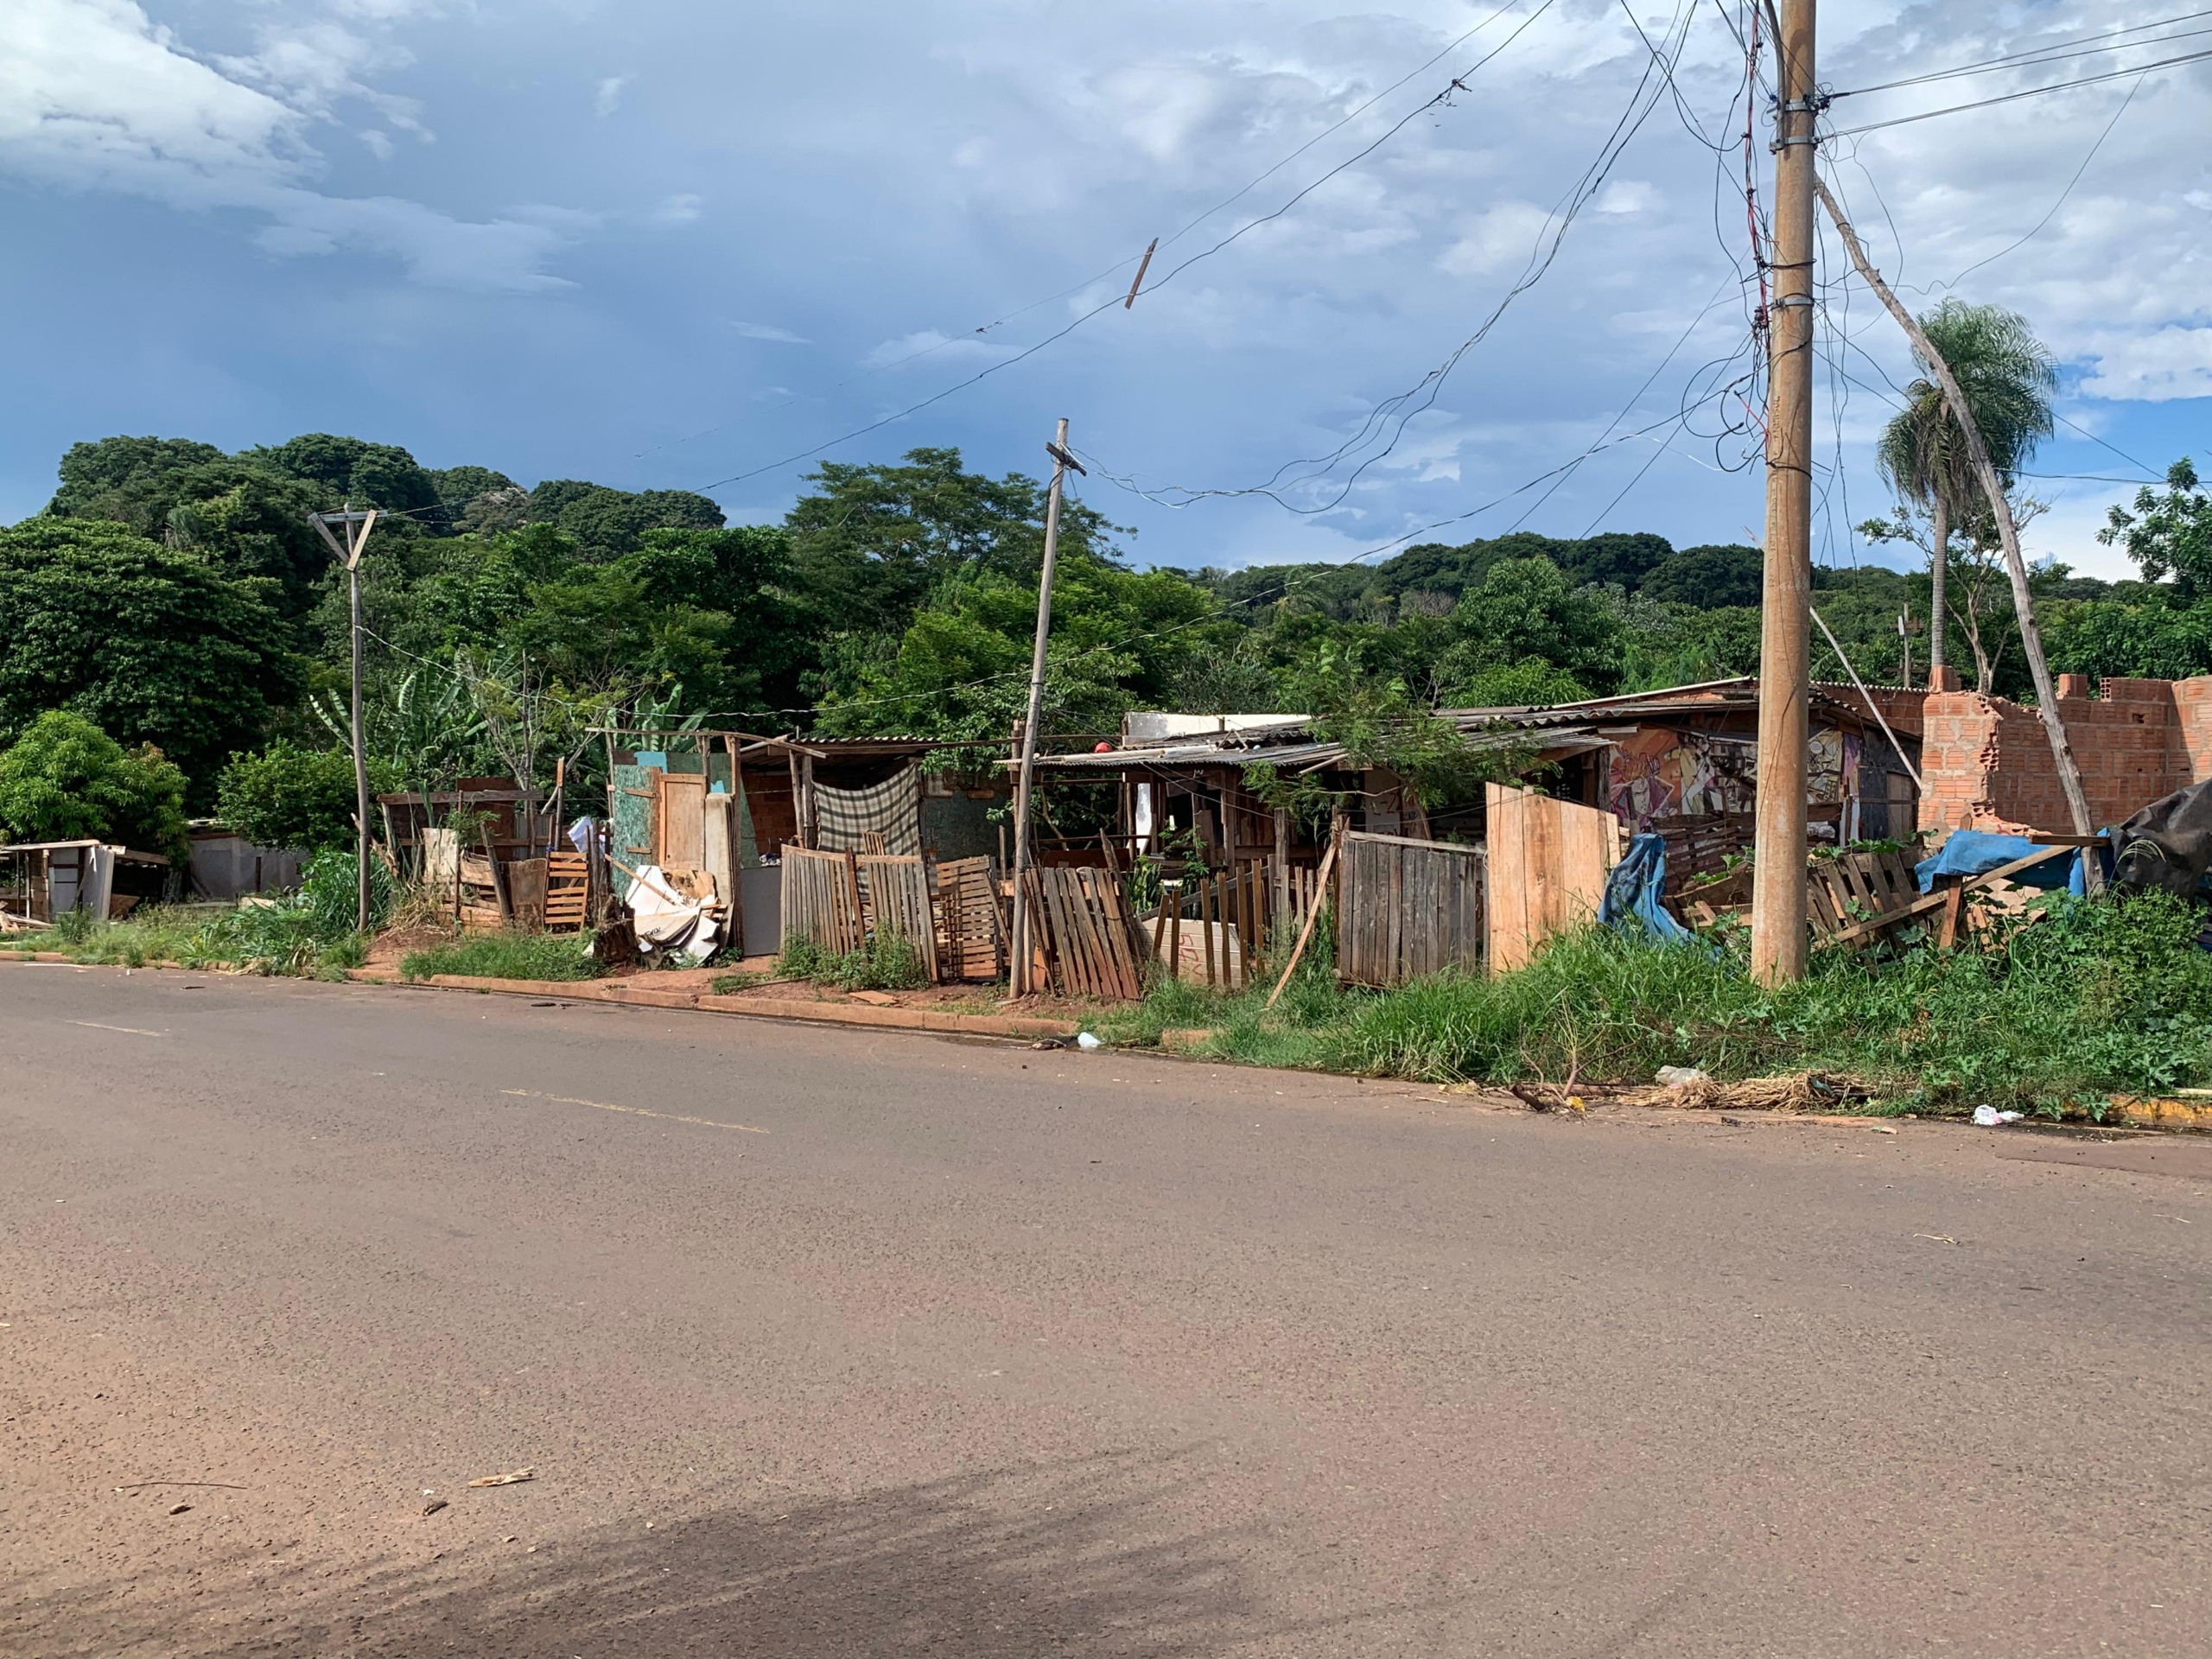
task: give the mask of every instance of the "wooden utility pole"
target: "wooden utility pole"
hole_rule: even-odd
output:
[[[1065,416],[1058,421],[1056,440],[1046,447],[1055,463],[1048,498],[1027,711],[1021,729],[1015,804],[1013,930],[1014,957],[1010,975],[1010,988],[1015,996],[1031,994],[1033,948],[1027,877],[1033,860],[1031,810],[1036,740],[1042,713],[1052,601],[1065,475],[1069,469],[1084,472],[1068,450],[1069,421]]]
[[[1778,41],[1780,80],[1774,211],[1774,295],[1769,315],[1770,384],[1766,451],[1767,470],[1751,950],[1752,975],[1767,984],[1802,978],[1807,955],[1806,882],[1808,747],[1808,621],[1810,586],[1815,139],[1815,0],[1782,0]]]
[[[343,562],[348,575],[351,644],[351,742],[357,795],[357,929],[365,932],[371,925],[371,888],[367,776],[365,769],[361,698],[363,654],[359,565],[379,510],[352,511],[349,504],[344,512],[312,514],[309,518],[330,548]],[[344,527],[345,541],[334,532],[333,525]]]
[[[2095,833],[2081,776],[2058,707],[2056,690],[2040,641],[2024,560],[2004,482],[1997,471],[1962,388],[1926,333],[1872,264],[1854,230],[1824,183],[1814,179],[1818,199],[1834,224],[1856,268],[1906,334],[1916,352],[1935,376],[1966,441],[1969,458],[1995,520],[2005,561],[2019,629],[2059,783],[2067,800],[2075,836],[2088,836]],[[2101,872],[2095,859],[2085,853],[2082,861],[2086,886],[2093,892],[2101,887]]]

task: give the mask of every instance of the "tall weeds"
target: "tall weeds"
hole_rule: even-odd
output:
[[[1947,954],[1920,947],[1887,957],[1824,952],[1802,982],[1770,989],[1753,982],[1739,954],[1657,946],[1602,929],[1558,938],[1522,971],[1491,977],[1448,973],[1386,992],[1346,991],[1304,967],[1272,1014],[1263,1011],[1266,987],[1227,998],[1170,982],[1110,1027],[1117,1039],[1142,1042],[1176,1025],[1209,1027],[1216,1051],[1241,1059],[1425,1081],[1648,1083],[1660,1065],[1695,1065],[1722,1079],[1809,1068],[1853,1072],[1896,1109],[1959,1109],[1985,1103],[2049,1114],[2071,1109],[2097,1116],[2111,1093],[2158,1092],[2212,1078],[2212,956],[2196,947],[2201,913],[2162,894],[2128,902],[2053,900],[2041,920],[2014,926],[1981,948]]]

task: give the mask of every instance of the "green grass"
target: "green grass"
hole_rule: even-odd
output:
[[[2159,1093],[2212,1078],[2212,956],[2194,946],[2202,913],[2157,894],[2126,903],[2054,900],[2046,920],[2013,927],[1986,946],[1947,955],[1923,946],[1884,957],[1826,952],[1801,983],[1768,990],[1751,982],[1739,952],[1659,947],[1599,929],[1560,938],[1521,972],[1487,978],[1450,973],[1383,993],[1339,989],[1324,971],[1302,970],[1273,1014],[1263,1012],[1268,984],[1228,997],[1170,982],[1103,1024],[1116,1041],[1156,1041],[1165,1027],[1211,1028],[1211,1052],[1240,1060],[1425,1081],[1648,1083],[1661,1065],[1694,1065],[1724,1080],[1811,1069],[1850,1073],[1869,1085],[1881,1110],[1964,1111],[1983,1103],[2043,1115],[2101,1116],[2112,1093]]]
[[[578,981],[595,977],[600,969],[589,952],[589,936],[512,933],[475,934],[408,953],[400,963],[403,976],[413,981],[442,976],[537,981]]]
[[[806,981],[847,990],[891,990],[919,988],[930,983],[918,949],[906,938],[881,931],[868,939],[861,950],[842,955],[824,951],[804,936],[787,941],[778,962],[777,977]]]
[[[268,903],[238,906],[143,906],[120,920],[95,920],[82,911],[66,913],[53,929],[37,936],[37,948],[62,952],[80,963],[134,967],[167,961],[189,967],[228,968],[258,973],[332,977],[365,960],[368,941],[356,931],[355,864],[350,854],[327,852],[309,861],[300,891]],[[388,913],[396,896],[388,874],[381,864],[372,866],[372,918]]]

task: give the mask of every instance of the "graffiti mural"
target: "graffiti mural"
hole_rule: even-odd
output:
[[[1610,753],[1607,805],[1633,831],[1642,831],[1654,820],[1685,815],[1748,812],[1754,810],[1757,742],[1732,735],[1652,727],[1638,730],[1616,744]],[[1861,753],[1859,735],[1830,728],[1811,733],[1808,798],[1815,804],[1847,801],[1856,796]]]

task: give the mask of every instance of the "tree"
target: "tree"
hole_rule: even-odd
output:
[[[798,502],[787,518],[797,578],[828,631],[901,632],[932,591],[949,579],[974,569],[1033,583],[1041,563],[1046,489],[1033,478],[1014,473],[996,480],[965,471],[957,448],[916,448],[899,465],[824,463],[806,480],[818,487]],[[1060,557],[1088,553],[1109,558],[1110,526],[1098,512],[1071,498],[1062,505]]]
[[[1645,599],[1706,608],[1760,605],[1763,593],[1764,554],[1758,548],[1738,544],[1696,546],[1677,551],[1651,569],[1638,590]]]
[[[77,518],[114,518],[105,504],[113,497],[146,481],[187,467],[226,459],[223,451],[211,445],[189,440],[120,436],[75,443],[65,453],[59,466],[60,486],[44,511],[48,516]]]
[[[2109,512],[2107,526],[2099,532],[2098,539],[2106,545],[2121,544],[2148,581],[2173,580],[2175,601],[2186,607],[2212,590],[2212,497],[2202,488],[2190,458],[2183,457],[2170,466],[2164,493],[2147,486],[2139,492],[2133,512],[2114,505]]]
[[[1921,326],[1959,383],[2003,486],[2009,491],[2021,466],[2054,428],[2051,404],[2056,385],[2056,360],[2018,315],[1995,305],[1974,305],[1951,297],[1920,318]],[[1889,423],[1877,447],[1878,463],[1901,501],[1930,518],[1933,615],[1948,616],[1947,580],[1951,531],[1988,514],[1961,430],[1926,363],[1927,373],[1907,385],[1907,407]],[[1930,627],[1931,668],[1944,666],[1943,626]]]
[[[313,850],[352,849],[355,845],[356,782],[350,752],[345,749],[308,750],[280,740],[258,753],[235,754],[219,776],[217,812],[232,830],[258,846]],[[380,757],[369,757],[372,791],[391,791],[402,786],[395,766]]]
[[[0,755],[0,821],[16,838],[36,841],[95,839],[163,855],[180,867],[189,855],[183,804],[187,782],[182,772],[150,744],[128,751],[94,723],[68,710],[51,709],[34,719],[19,740]]]
[[[405,448],[329,434],[305,434],[278,446],[245,450],[239,458],[258,461],[285,475],[314,483],[358,507],[374,505],[394,516],[404,515],[442,524],[441,496],[433,478]]]
[[[111,520],[174,549],[197,552],[229,575],[270,578],[278,584],[279,607],[288,618],[301,616],[315,604],[318,584],[331,564],[327,549],[308,523],[307,515],[338,503],[322,486],[256,461],[226,456],[211,446],[167,440],[114,438],[73,447],[62,461],[62,486],[46,510],[47,516]]]
[[[1510,668],[1530,658],[1542,661],[1600,694],[1617,689],[1621,678],[1622,630],[1608,605],[1592,589],[1573,588],[1564,573],[1549,558],[1506,560],[1492,567],[1480,587],[1464,594],[1450,619],[1459,641],[1446,652],[1439,673],[1455,702],[1484,671]]]
[[[66,708],[81,714],[129,744],[156,743],[183,769],[199,800],[212,798],[215,775],[230,753],[260,742],[276,712],[293,703],[304,686],[301,666],[291,652],[292,631],[275,607],[275,584],[263,579],[228,577],[200,557],[167,549],[111,523],[41,517],[0,531],[0,742],[15,737],[46,710]]]
[[[720,529],[726,520],[721,508],[709,498],[685,491],[649,491],[633,493],[576,480],[545,480],[529,494],[529,521],[554,525],[575,537],[588,558],[607,561],[638,550],[649,531],[663,528]]]
[[[830,670],[834,688],[818,698],[819,728],[829,736],[908,733],[935,737],[1004,740],[1025,713],[1037,601],[1035,573],[1026,582],[988,568],[972,568],[940,586],[887,653],[868,634],[848,635]],[[1111,733],[1128,709],[1166,705],[1193,653],[1225,647],[1236,628],[1220,620],[1211,596],[1176,571],[1136,572],[1064,545],[1056,572],[1042,729],[1052,733]]]

